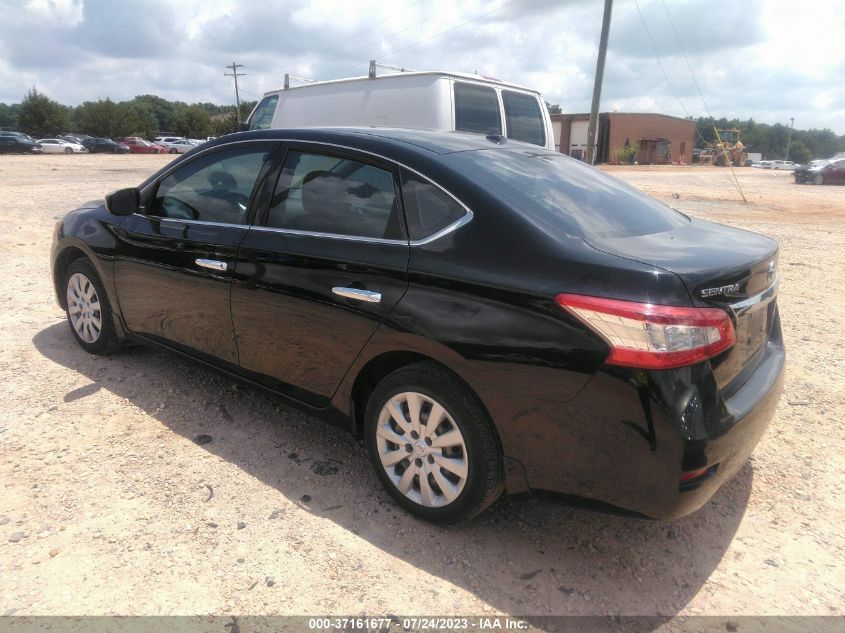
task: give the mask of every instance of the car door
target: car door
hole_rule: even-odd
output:
[[[127,327],[133,333],[197,355],[203,358],[237,367],[237,354],[230,313],[231,266],[253,215],[255,193],[266,175],[278,144],[274,142],[254,142],[221,149],[212,149],[178,165],[142,191],[142,212],[129,216],[116,231],[119,243],[114,269],[120,309]]]
[[[242,370],[254,380],[314,406],[326,406],[348,369],[386,314],[395,306],[407,288],[408,243],[403,222],[396,167],[373,156],[316,144],[290,145],[279,176],[260,221],[248,231],[239,250],[232,289],[232,315]]]
[[[826,169],[825,178],[825,183],[838,184],[845,184],[845,159],[831,163]]]

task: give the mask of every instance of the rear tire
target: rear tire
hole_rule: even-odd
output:
[[[171,148],[169,151],[170,154],[174,154],[178,153],[177,149],[175,148]]]
[[[66,295],[66,313],[71,331],[78,344],[86,351],[92,354],[106,356],[117,350],[120,346],[113,320],[113,316],[108,298],[98,274],[89,260],[81,258],[73,261],[65,271],[64,284]]]
[[[432,362],[421,362],[400,369],[390,374],[377,385],[369,400],[365,416],[365,438],[368,455],[381,483],[397,503],[414,516],[431,522],[447,524],[468,520],[490,506],[503,491],[503,461],[494,427],[474,394],[450,372]]]

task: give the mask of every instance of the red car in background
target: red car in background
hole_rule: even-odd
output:
[[[157,144],[145,140],[138,137],[124,137],[120,142],[128,146],[130,150],[130,153],[151,154],[160,154],[167,153],[167,149]]]

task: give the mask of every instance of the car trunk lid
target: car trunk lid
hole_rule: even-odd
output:
[[[682,280],[696,305],[723,308],[733,317],[737,340],[733,347],[711,361],[720,388],[735,388],[740,385],[730,385],[750,365],[754,364],[762,347],[769,337],[776,310],[778,247],[775,241],[761,235],[692,218],[688,224],[673,230],[650,234],[611,238],[589,238],[588,243],[596,249],[673,272]]]

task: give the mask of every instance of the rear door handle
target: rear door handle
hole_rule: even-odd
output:
[[[228,267],[227,263],[221,261],[201,258],[197,258],[195,262],[198,266],[209,269],[219,271],[226,271]]]
[[[379,303],[381,300],[381,294],[377,292],[369,291],[356,288],[342,287],[333,287],[332,292],[337,295],[350,299],[373,303]]]

